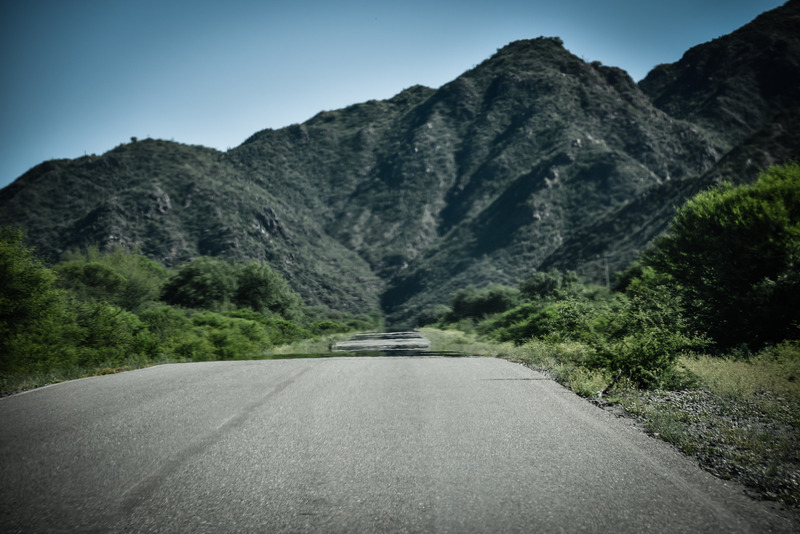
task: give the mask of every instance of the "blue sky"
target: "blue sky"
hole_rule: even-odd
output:
[[[690,47],[729,33],[784,2],[775,0],[609,0],[490,0],[323,1],[79,0],[13,0],[0,4],[0,188],[32,167],[45,160],[103,153],[135,136],[167,139],[225,150],[238,145],[258,130],[303,122],[320,111],[340,108],[354,103],[390,97],[415,84],[439,87],[476,65],[513,40],[558,35],[572,53],[584,59],[624,68],[637,82],[656,64],[676,61]]]

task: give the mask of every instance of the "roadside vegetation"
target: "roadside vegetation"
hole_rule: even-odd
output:
[[[617,275],[615,288],[582,283],[574,273],[536,272],[515,287],[494,285],[482,288],[467,287],[454,293],[450,305],[425,310],[418,319],[438,350],[457,350],[509,359],[542,371],[575,392],[603,406],[623,406],[628,414],[638,417],[654,435],[672,443],[717,475],[743,482],[757,495],[800,507],[800,313],[800,166],[792,164],[766,170],[754,185],[734,186],[725,184],[696,196],[677,211],[669,231],[624,272]]]
[[[657,240],[609,287],[583,283],[574,272],[534,272],[516,286],[465,287],[454,293],[449,306],[441,305],[422,311],[417,322],[433,345],[430,349],[505,358],[538,370],[602,406],[621,406],[657,436],[674,444],[715,474],[743,482],[759,496],[800,507],[800,294],[800,166],[793,164],[767,169],[753,185],[723,185],[696,196],[677,211],[669,232]],[[5,393],[80,376],[109,373],[158,363],[284,357],[290,354],[323,353],[350,332],[382,329],[382,318],[374,314],[355,316],[306,306],[286,281],[264,262],[235,263],[202,256],[169,271],[135,251],[87,249],[69,252],[56,265],[47,265],[23,243],[23,233],[12,228],[0,228],[0,392]]]
[[[21,231],[4,227],[0,233],[0,392],[5,393],[87,375],[110,373],[159,363],[275,357],[279,347],[294,342],[329,346],[329,337],[346,332],[380,328],[381,320],[377,315],[354,316],[306,306],[280,275],[264,263],[233,264],[221,259],[200,257],[171,271],[135,252],[118,249],[102,252],[95,248],[67,253],[61,262],[49,267],[24,245]]]

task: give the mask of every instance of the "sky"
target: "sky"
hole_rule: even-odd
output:
[[[13,0],[0,2],[0,187],[4,187],[32,167],[46,160],[103,153],[134,137],[166,139],[225,150],[237,146],[257,131],[303,122],[320,112],[370,100],[388,98],[417,83],[436,89],[475,66],[512,41],[543,36],[561,36],[568,51],[585,60],[623,68],[638,82],[655,65],[677,61],[688,48],[734,31],[763,12],[783,4],[781,0],[440,0],[371,1],[353,0],[224,0]]]

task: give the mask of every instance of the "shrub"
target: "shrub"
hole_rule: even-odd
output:
[[[35,367],[47,366],[50,359],[65,359],[69,352],[63,341],[66,326],[70,321],[65,294],[56,287],[57,275],[38,259],[29,248],[23,245],[23,233],[18,229],[0,228],[0,372],[15,372],[29,370]]]
[[[800,246],[800,165],[793,164],[767,169],[754,184],[736,187],[726,184],[696,196],[678,211],[668,234],[657,240],[653,248],[644,255],[642,262],[674,277],[672,289],[681,295],[694,326],[705,330],[722,351],[744,344],[754,349],[786,339],[797,339],[800,335]]]
[[[519,290],[524,297],[531,301],[552,300],[567,296],[570,292],[579,283],[576,273],[571,271],[565,273],[555,270],[551,270],[547,272],[536,272],[527,279],[523,281],[519,284]]]
[[[82,300],[93,300],[114,301],[121,294],[127,282],[125,278],[109,266],[96,262],[71,261],[67,263],[59,264],[56,268],[61,286],[66,289],[74,296]]]
[[[417,319],[417,325],[420,327],[429,325],[440,324],[452,313],[452,309],[445,305],[440,304],[425,309],[420,313]]]
[[[181,333],[187,331],[191,326],[191,322],[184,311],[164,304],[158,304],[139,313],[138,317],[156,339],[161,343],[165,343],[173,338],[179,337]]]
[[[74,251],[67,253],[63,262],[55,267],[62,285],[78,298],[84,300],[88,299],[101,300],[121,307],[129,311],[137,311],[148,304],[155,302],[159,299],[163,285],[167,277],[167,272],[162,266],[140,254],[119,248],[115,248],[110,251],[101,253],[97,247],[90,247],[83,252]]]
[[[352,329],[346,324],[330,321],[318,321],[311,324],[310,329],[311,332],[316,335],[328,335],[338,333],[344,333],[349,331]]]
[[[624,297],[619,295],[605,306],[592,308],[574,300],[565,301],[559,306],[560,324],[558,335],[563,339],[578,339],[591,348],[595,354],[584,363],[589,368],[604,369],[618,378],[623,376],[638,386],[648,387],[658,384],[672,373],[678,356],[687,351],[700,349],[706,344],[705,340],[688,329],[679,300],[674,294],[664,289],[667,279],[650,268],[645,268],[641,277],[632,280]]]
[[[163,289],[162,297],[167,303],[186,307],[213,310],[220,310],[231,300],[237,287],[236,270],[228,263],[220,259],[205,257],[199,257],[180,267],[169,279]]]
[[[220,314],[209,312],[203,312],[193,316],[191,321],[199,337],[204,338],[210,346],[214,359],[225,360],[258,357],[270,346],[269,334],[262,325],[255,321],[236,317],[228,317]]]
[[[236,281],[237,286],[232,300],[237,306],[250,308],[260,313],[275,313],[287,318],[298,318],[302,307],[302,299],[290,287],[282,276],[265,263],[257,262],[251,262],[241,267],[238,271]]]
[[[452,309],[447,321],[456,321],[467,318],[472,319],[481,319],[489,315],[504,312],[518,304],[520,294],[518,289],[497,284],[493,284],[483,289],[477,289],[471,285],[454,293],[452,297]]]
[[[132,358],[146,360],[158,355],[158,340],[151,335],[145,324],[135,315],[116,306],[103,302],[81,302],[73,301],[76,324],[80,327],[73,332],[73,341],[76,345],[76,359],[74,363],[81,367],[120,364]]]

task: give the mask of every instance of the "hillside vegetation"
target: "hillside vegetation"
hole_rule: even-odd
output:
[[[621,270],[666,229],[675,209],[698,192],[723,181],[751,184],[762,169],[798,158],[800,95],[796,90],[800,69],[800,2],[793,0],[731,34],[693,48],[674,64],[658,66],[638,85],[621,69],[583,61],[569,52],[558,37],[513,42],[440,89],[412,86],[387,101],[371,101],[319,114],[304,123],[255,133],[240,146],[226,152],[158,140],[133,140],[102,155],[42,163],[0,191],[0,224],[25,229],[26,243],[54,264],[69,250],[121,246],[172,268],[199,256],[220,257],[233,263],[264,262],[280,274],[307,304],[353,313],[384,313],[389,324],[411,326],[422,309],[447,302],[451,293],[467,285],[513,284],[535,271],[574,270],[584,279],[603,283],[607,265],[610,273]]]
[[[200,257],[169,270],[142,255],[118,248],[102,253],[95,248],[67,253],[65,260],[50,268],[23,244],[21,230],[1,228],[0,237],[0,393],[91,374],[106,373],[158,363],[171,362],[269,358],[274,347],[302,340],[318,339],[355,330],[379,329],[381,324],[378,314],[355,316],[308,307],[280,275],[264,263],[233,264],[221,259]]]
[[[615,289],[581,283],[575,273],[538,272],[514,287],[495,285],[480,289],[470,286],[453,293],[450,305],[425,309],[418,321],[443,331],[457,331],[456,340],[470,333],[474,340],[435,345],[437,349],[462,350],[505,357],[544,371],[574,391],[604,405],[622,404],[629,413],[641,418],[653,433],[674,444],[718,476],[740,480],[761,496],[800,506],[800,451],[795,440],[800,433],[800,271],[800,164],[768,168],[753,185],[723,185],[699,194],[679,209],[666,234],[659,238],[619,278]]]

